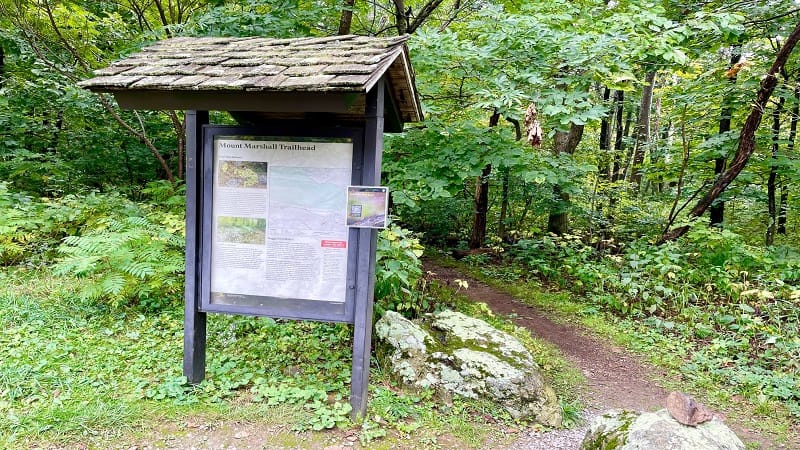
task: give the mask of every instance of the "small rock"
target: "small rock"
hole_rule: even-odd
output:
[[[250,436],[250,433],[246,431],[239,431],[234,434],[234,438],[237,439],[241,439],[246,438]]]
[[[667,397],[667,409],[673,418],[682,424],[690,426],[695,426],[713,419],[713,413],[706,408],[703,404],[697,402],[690,396],[681,392],[674,391]]]

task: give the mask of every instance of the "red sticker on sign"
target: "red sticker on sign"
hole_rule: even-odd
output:
[[[321,242],[321,246],[327,248],[339,248],[344,249],[347,245],[347,241],[333,240],[322,240]]]

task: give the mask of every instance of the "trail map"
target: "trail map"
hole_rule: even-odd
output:
[[[265,297],[344,302],[346,293],[348,233],[344,212],[347,206],[347,188],[352,182],[352,143],[280,140],[269,138],[230,136],[217,136],[214,141],[214,172],[212,220],[211,302],[260,305]]]

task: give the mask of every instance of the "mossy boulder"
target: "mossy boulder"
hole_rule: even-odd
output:
[[[530,420],[552,427],[561,426],[561,411],[554,391],[545,382],[532,356],[519,340],[481,320],[453,311],[445,311],[427,315],[420,320],[413,322],[390,310],[376,324],[376,336],[390,346],[390,360],[393,374],[404,384],[418,388],[431,388],[444,398],[455,395],[471,398],[485,398],[501,404],[513,417]]]
[[[695,427],[682,424],[676,420],[665,409],[652,413],[636,413],[628,411],[612,411],[597,417],[593,420],[580,448],[582,450],[732,450],[744,450],[745,446],[737,436],[720,420],[716,418]]]

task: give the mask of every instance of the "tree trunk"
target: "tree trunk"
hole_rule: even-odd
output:
[[[611,130],[614,117],[614,106],[609,107],[608,114],[601,119],[601,124],[599,140],[599,147],[600,153],[598,165],[598,176],[606,179],[610,179],[610,174],[611,168],[609,163],[611,136]],[[610,97],[610,88],[604,88],[603,93],[603,100],[604,104],[608,104]]]
[[[548,218],[548,232],[561,236],[565,234],[569,231],[569,220],[568,209],[570,202],[569,194],[563,192],[559,185],[553,185],[553,199],[555,204],[551,208]]]
[[[480,248],[485,243],[486,236],[488,205],[489,179],[492,168],[491,164],[487,164],[482,170],[481,176],[475,179],[474,207],[473,224],[470,239],[468,245],[470,249]],[[494,112],[490,118],[489,127],[495,127],[499,123],[500,113]]]
[[[719,133],[721,134],[730,131],[731,127],[731,122],[732,110],[730,105],[732,101],[730,93],[723,98],[723,106],[719,123]],[[725,205],[724,201],[717,201],[712,204],[709,211],[710,217],[710,226],[722,227],[724,219],[724,211]],[[732,51],[729,70],[728,69],[730,83],[735,84],[737,79],[736,73],[733,68],[740,62],[741,56],[741,47],[737,46]],[[715,159],[715,164],[714,173],[716,178],[723,173],[726,167],[727,158],[723,155]]]
[[[501,170],[502,185],[501,196],[501,204],[498,228],[498,234],[502,242],[506,242],[510,243],[507,228],[509,197],[510,171],[508,167],[502,167]],[[522,139],[522,132],[520,123],[518,120],[510,118],[506,118],[515,128],[515,140],[518,141]]]
[[[469,248],[472,249],[480,248],[485,242],[486,236],[488,205],[489,178],[492,168],[491,164],[487,164],[483,169],[480,177],[477,178],[475,183],[474,206],[474,214],[472,231],[469,242]]]
[[[0,43],[0,88],[3,88],[4,84],[5,73],[4,52],[2,45],[2,43]]]
[[[783,111],[783,107],[785,103],[785,98],[781,97],[776,106],[773,112],[772,135],[772,148],[770,166],[770,170],[767,185],[768,221],[765,238],[765,244],[769,246],[773,245],[777,226],[777,207],[776,196],[777,168],[777,160],[779,155],[780,123],[780,117]]]
[[[567,233],[569,229],[568,212],[570,201],[569,195],[561,190],[560,186],[554,184],[553,189],[553,204],[550,209],[548,220],[548,232],[558,235],[562,235]],[[573,154],[583,135],[584,126],[571,123],[569,132],[556,131],[554,137],[554,153],[557,155],[561,153]]]
[[[638,190],[641,183],[642,175],[642,166],[644,159],[646,149],[650,141],[650,112],[652,104],[656,71],[651,71],[646,74],[645,79],[646,84],[643,89],[638,119],[636,129],[636,142],[632,160],[631,179],[635,189]]]
[[[624,109],[624,91],[619,90],[615,92],[616,115],[615,120],[615,134],[614,155],[611,180],[612,182],[619,181],[622,176],[622,172],[621,155],[625,148],[624,139],[624,123],[623,119]]]
[[[777,73],[786,63],[794,48],[800,39],[800,22],[788,37],[783,46],[779,51],[773,64],[766,75],[762,80],[753,106],[742,128],[738,147],[729,167],[724,173],[719,176],[708,192],[695,206],[689,213],[689,218],[699,218],[739,174],[743,169],[755,150],[755,134],[761,122],[765,108],[777,84]],[[686,225],[663,233],[658,242],[662,243],[668,240],[673,240],[685,234],[691,226]]]
[[[621,153],[624,157],[624,162],[625,164],[620,176],[619,180],[627,180],[629,173],[631,165],[633,155],[633,151],[635,146],[628,149],[626,144],[625,146],[624,144],[623,149],[628,151]],[[630,132],[632,121],[633,123],[632,111],[629,110],[626,116],[624,131],[623,132],[624,138],[628,138],[630,136]]]
[[[797,133],[798,118],[800,117],[800,86],[796,86],[794,92],[795,102],[792,110],[790,122],[790,127],[787,145],[787,154],[790,158],[794,149]],[[780,203],[778,215],[777,234],[786,235],[786,228],[788,209],[788,198],[789,186],[784,182],[781,187]]]
[[[353,10],[355,0],[343,0],[343,8],[340,17],[338,32],[337,35],[347,35],[351,33]]]
[[[501,190],[501,203],[498,228],[498,235],[503,242],[510,242],[508,235],[507,225],[506,223],[508,219],[509,194],[510,174],[510,170],[506,167],[501,170],[502,185]]]

